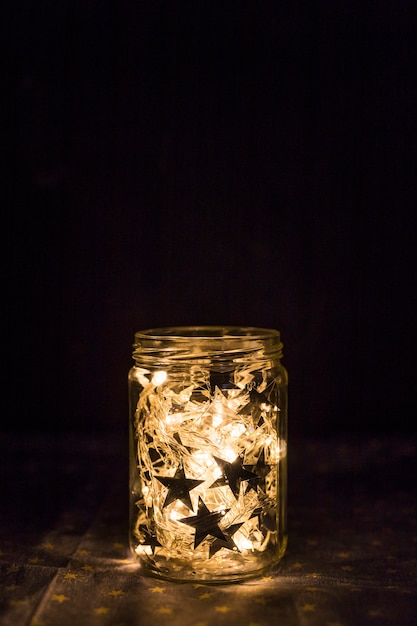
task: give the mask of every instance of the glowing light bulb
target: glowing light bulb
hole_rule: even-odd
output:
[[[174,508],[174,509],[171,510],[169,514],[169,517],[171,521],[176,521],[185,516],[183,515],[185,514],[181,513]]]
[[[167,378],[167,372],[162,370],[160,371],[156,371],[153,376],[152,379],[152,384],[156,386],[158,386],[165,382]]]
[[[240,533],[237,533],[234,537],[234,542],[240,551],[253,549],[253,544],[248,538],[244,536]]]
[[[149,370],[143,368],[137,367],[133,369],[133,375],[136,380],[143,386],[141,387],[146,387],[149,383],[149,378],[145,375],[150,374]]]
[[[238,456],[236,453],[233,449],[229,447],[230,448],[226,448],[222,451],[222,455],[224,459],[230,463],[231,463],[236,460],[237,456]]]
[[[217,465],[209,453],[200,450],[196,450],[192,455],[190,461],[190,467],[200,476],[202,472],[206,472],[209,468],[213,466],[218,467]]]
[[[236,439],[237,439],[244,433],[246,429],[244,425],[245,424],[234,424],[230,431],[230,436]]]
[[[216,427],[220,426],[220,425],[223,421],[223,420],[222,416],[217,413],[213,416],[212,421],[213,426]]]

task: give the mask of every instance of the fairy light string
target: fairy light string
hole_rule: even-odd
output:
[[[273,539],[278,495],[278,464],[284,452],[277,435],[279,418],[278,385],[264,360],[249,363],[243,361],[230,373],[195,365],[186,378],[180,373],[136,368],[136,375],[142,389],[137,405],[135,419],[138,468],[143,496],[136,502],[137,512],[135,531],[137,542],[136,553],[152,559],[158,556],[167,559],[192,559],[211,562],[217,559],[236,558],[249,552],[262,552]]]

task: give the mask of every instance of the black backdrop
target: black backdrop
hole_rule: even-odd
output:
[[[7,320],[4,325],[5,410],[1,428],[57,431],[127,429],[127,374],[134,331],[147,327],[180,324],[242,324],[280,328],[290,380],[290,431],[305,436],[414,430],[416,399],[415,333],[416,91],[416,6],[414,1],[263,2],[85,1],[5,2],[4,15],[6,107],[3,119],[6,136],[6,191],[3,236]]]

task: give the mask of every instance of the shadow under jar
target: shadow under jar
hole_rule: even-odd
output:
[[[146,330],[136,333],[133,348],[134,365],[129,373],[130,427],[130,544],[133,555],[150,574],[169,580],[220,583],[237,581],[260,575],[279,561],[286,549],[287,431],[287,371],[281,364],[282,346],[279,331],[261,328],[206,326],[202,327],[177,327]]]

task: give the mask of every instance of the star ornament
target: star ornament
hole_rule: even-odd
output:
[[[153,555],[156,547],[161,547],[161,543],[157,540],[156,536],[152,534],[146,526],[141,526],[139,529],[142,536],[141,545],[145,546],[149,546]]]
[[[196,516],[189,517],[178,520],[180,522],[195,528],[194,550],[198,547],[205,538],[209,535],[226,543],[228,542],[228,538],[223,532],[218,525],[218,523],[222,517],[226,514],[228,510],[226,510],[215,512],[211,512],[207,507],[200,496],[199,497],[198,512]]]
[[[226,461],[215,456],[216,463],[222,468],[223,476],[214,482],[210,487],[216,487],[228,485],[237,499],[239,495],[240,487],[241,482],[251,480],[257,478],[257,474],[244,468],[242,462],[242,458],[238,456],[232,463]]]
[[[265,452],[263,449],[259,456],[256,464],[251,468],[256,471],[255,477],[249,480],[247,492],[248,491],[252,490],[257,491],[257,486],[261,484],[262,480],[264,480],[271,470],[271,466],[265,462]]]
[[[203,482],[203,480],[191,479],[187,479],[183,468],[178,468],[174,476],[172,477],[166,477],[156,476],[157,480],[169,489],[163,505],[163,509],[176,500],[180,500],[191,510],[193,510],[190,494],[189,492]]]
[[[232,525],[225,529],[224,533],[226,537],[226,540],[221,539],[217,538],[211,543],[209,553],[209,559],[215,554],[221,549],[223,548],[238,552],[239,550],[232,538],[239,528],[242,526],[243,522]]]

